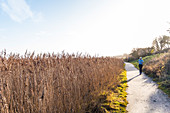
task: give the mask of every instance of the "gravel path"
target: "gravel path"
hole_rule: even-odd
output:
[[[128,86],[127,90],[128,96],[127,94],[127,99],[129,103],[127,106],[127,109],[128,113],[170,113],[170,98],[159,89],[158,88],[157,84],[150,79],[152,78],[147,77],[145,74],[139,75],[139,71],[131,64],[130,63],[126,63],[125,69],[127,70],[127,76]]]

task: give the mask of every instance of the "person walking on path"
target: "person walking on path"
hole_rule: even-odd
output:
[[[139,65],[139,73],[141,76],[142,72],[143,62],[144,62],[141,56],[138,61]]]

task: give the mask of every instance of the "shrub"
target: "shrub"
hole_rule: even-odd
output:
[[[156,77],[162,78],[168,76],[166,75],[170,75],[170,71],[169,73],[170,67],[170,53],[167,53],[163,54],[159,57],[153,59],[147,62],[144,66],[143,70],[144,70],[146,74],[150,75],[154,75]]]

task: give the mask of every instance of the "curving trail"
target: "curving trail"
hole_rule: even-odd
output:
[[[128,96],[127,94],[127,99],[129,103],[127,106],[128,113],[170,113],[170,98],[159,89],[158,88],[157,84],[152,81],[151,78],[147,77],[145,74],[139,75],[139,71],[131,64],[130,63],[126,63],[125,69],[127,70],[127,81],[128,86],[127,90]]]

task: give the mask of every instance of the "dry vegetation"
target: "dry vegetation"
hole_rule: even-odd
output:
[[[155,77],[161,78],[168,77],[166,76],[170,75],[170,51],[169,53],[165,53],[161,55],[159,56],[161,57],[154,58],[148,62],[144,65],[144,70],[146,74],[151,74]]]
[[[90,101],[94,98],[97,93],[105,89],[110,84],[117,86],[120,83],[118,75],[122,72],[124,62],[121,59],[111,58],[110,57],[104,58],[91,57],[87,55],[74,54],[70,55],[64,53],[60,54],[40,54],[35,56],[34,53],[26,53],[25,56],[21,56],[18,54],[14,54],[6,55],[6,52],[2,52],[0,56],[0,74],[1,96],[2,103],[1,108],[1,112],[12,113],[58,113],[83,112]]]
[[[144,69],[143,69],[146,74],[153,78],[153,80],[157,82],[158,84],[160,89],[162,89],[165,93],[169,95],[170,98],[170,52],[166,53],[163,54],[159,56],[161,57],[154,58],[146,63],[144,66]]]

